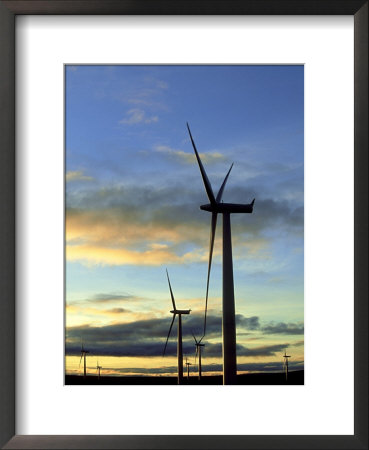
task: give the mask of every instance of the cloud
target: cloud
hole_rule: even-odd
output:
[[[108,356],[143,357],[157,357],[163,355],[164,346],[164,342],[156,341],[151,339],[143,340],[138,340],[132,339],[127,341],[122,338],[119,342],[110,340],[106,342],[87,343],[86,334],[84,331],[73,344],[67,340],[66,347],[66,354],[71,355],[79,355],[81,351],[80,340],[83,336],[84,347],[88,350],[91,355]],[[274,345],[249,348],[237,343],[236,353],[238,357],[270,357],[280,353],[290,345],[286,344]],[[206,342],[203,351],[204,357],[216,357],[220,358],[222,355],[222,343],[214,344]],[[195,346],[192,340],[183,340],[183,353],[186,355],[195,355]],[[166,356],[177,356],[177,345],[175,341],[171,340],[167,344]]]
[[[126,294],[116,294],[102,293],[98,293],[86,301],[93,302],[105,303],[108,302],[125,301],[135,299],[136,297]]]
[[[84,317],[89,316],[96,316],[99,318],[106,316],[112,318],[116,318],[117,315],[126,314],[131,312],[130,310],[123,308],[116,307],[118,308],[103,309],[91,307],[85,307],[81,306],[81,304],[76,302],[76,303],[67,304],[66,307],[68,314],[83,314]],[[70,320],[73,316],[69,316],[68,319]]]
[[[119,124],[126,124],[131,125],[135,124],[144,123],[146,124],[158,122],[159,119],[158,116],[147,116],[147,115],[144,110],[138,108],[134,108],[129,110],[126,112],[126,117],[119,121]]]
[[[171,264],[205,262],[208,257],[209,227],[210,216],[199,209],[198,205],[206,201],[203,188],[197,176],[198,187],[193,179],[182,179],[172,186],[164,180],[156,185],[116,184],[101,188],[83,188],[67,193],[66,231],[67,235],[67,258],[72,261],[78,261],[87,265],[123,265],[140,264],[153,266],[162,264],[166,260]],[[234,258],[246,261],[251,258],[266,261],[273,257],[272,243],[275,238],[301,239],[303,235],[304,208],[296,208],[286,200],[261,199],[256,198],[254,213],[246,218],[235,216],[232,223],[232,231]],[[224,201],[247,203],[255,196],[255,191],[242,188],[226,190]],[[221,234],[218,229],[216,236],[214,260],[215,263],[221,252]],[[269,278],[281,277],[281,273],[269,272]]]
[[[107,310],[109,313],[114,314],[121,314],[127,312],[127,310],[123,308],[114,308]]]
[[[129,264],[159,265],[166,261],[170,263],[182,263],[205,262],[208,257],[209,219],[187,199],[186,193],[168,189],[158,191],[139,189],[133,194],[130,189],[122,189],[116,191],[96,193],[93,199],[88,196],[81,197],[78,201],[84,208],[67,208],[66,220],[67,258],[71,261],[80,261],[86,264],[120,265]],[[239,239],[236,226],[232,229],[235,245],[235,259],[238,255],[244,258],[262,254],[269,241],[260,235],[253,239]],[[220,254],[221,232],[216,235],[215,258]],[[100,203],[93,210],[93,203]],[[71,203],[77,203],[74,199]]]
[[[136,264],[153,266],[165,263],[188,263],[207,260],[207,253],[208,227],[203,223],[199,228],[194,220],[185,222],[180,220],[181,211],[176,208],[165,207],[161,210],[150,212],[150,207],[143,213],[135,207],[128,206],[124,208],[112,208],[96,211],[68,209],[66,217],[66,231],[67,245],[66,256],[69,261],[80,261],[89,264],[116,265]],[[193,233],[194,228],[198,229],[197,233]],[[173,209],[173,215],[169,210]]]
[[[264,357],[273,356],[276,354],[281,352],[290,345],[285,343],[283,344],[270,345],[254,347],[250,348],[240,344],[237,344],[236,347],[237,356],[252,357]],[[221,357],[222,353],[222,344],[220,343],[215,344],[207,343],[205,347],[204,355],[211,357]]]
[[[136,296],[125,294],[106,294],[100,293],[88,298],[76,300],[67,300],[67,306],[81,306],[86,305],[95,307],[96,306],[111,304],[134,301],[140,300]]]
[[[84,175],[83,171],[68,171],[66,174],[66,182],[77,181],[90,181],[94,180],[94,178],[90,176]]]
[[[191,164],[197,164],[195,155],[193,153],[185,152],[182,150],[172,148],[168,146],[160,145],[155,147],[155,150],[161,153],[165,154],[171,158],[176,160],[182,163]],[[218,152],[208,152],[206,153],[200,153],[201,160],[205,164],[211,164],[220,161],[226,160],[225,156]]]
[[[66,299],[66,312],[67,310],[66,322],[68,327],[74,325],[82,325],[88,323],[91,325],[99,326],[109,324],[126,322],[146,317],[144,314],[138,314],[135,310],[135,304],[143,299],[129,295],[107,294],[97,294],[89,298],[73,300]],[[128,303],[129,308],[125,307]]]
[[[167,335],[171,322],[171,317],[159,317],[142,319],[131,322],[110,324],[102,326],[83,325],[66,328],[66,354],[71,355],[78,355],[80,351],[80,343],[82,338],[86,348],[94,355],[137,357],[153,357],[162,356]],[[237,357],[256,358],[280,355],[287,348],[301,345],[298,343],[275,343],[264,345],[253,345],[256,339],[250,339],[247,344],[237,343]],[[207,334],[203,341],[205,345],[204,352],[205,357],[220,358],[222,354],[222,343],[216,341],[221,339],[222,331],[222,319],[220,315],[210,313],[207,318]],[[192,333],[199,338],[202,334],[203,328],[203,314],[192,312],[189,316],[183,317],[183,352],[187,355],[194,355],[195,349]],[[261,327],[258,316],[247,317],[237,313],[236,322],[238,335],[243,335],[247,332],[262,331],[265,327],[268,331],[272,325]],[[166,356],[175,356],[177,351],[176,334],[176,324],[173,325],[166,352]],[[126,312],[122,307],[105,310],[106,314],[118,315]],[[285,328],[293,330],[291,324],[284,324],[278,323],[279,329]]]
[[[177,255],[173,252],[168,251],[164,249],[156,249],[144,251],[139,251],[129,250],[122,248],[110,248],[94,245],[68,245],[66,252],[67,260],[71,262],[83,262],[88,265],[106,265],[110,266],[129,265],[136,265],[159,266],[166,264],[189,264],[200,260],[205,261],[206,256],[197,252],[188,252],[180,256]]]
[[[74,212],[91,210],[97,218],[97,212],[103,217],[109,210],[116,215],[116,211],[122,210],[121,219],[135,220],[137,223],[163,219],[171,224],[196,220],[196,223],[208,226],[207,216],[204,212],[199,210],[199,205],[206,201],[206,196],[199,176],[184,180],[177,180],[175,185],[164,184],[165,180],[157,185],[117,184],[96,189],[78,190],[67,194],[67,206]],[[233,188],[228,185],[223,197],[225,201],[236,203],[248,203],[256,196],[254,214],[248,215],[247,220],[234,220],[232,227],[232,233],[242,231],[258,236],[264,232],[297,231],[303,231],[304,212],[302,207],[297,207],[285,200],[275,200],[271,198],[260,198],[252,188]]]
[[[152,111],[152,110],[168,111],[168,106],[163,100],[163,93],[168,90],[169,86],[167,82],[150,77],[146,77],[143,82],[139,89],[134,89],[128,92],[122,99],[125,103],[131,104],[142,107],[144,106],[148,108]]]
[[[273,323],[273,322],[269,324],[262,327],[261,329],[264,334],[276,334],[293,335],[297,335],[304,334],[304,326],[303,322],[295,323]]]
[[[82,338],[85,346],[92,353],[96,355],[139,356],[161,356],[171,321],[171,317],[140,320],[134,322],[114,324],[103,326],[90,326],[86,325],[67,328],[66,337],[66,344],[67,354],[80,354],[80,343]],[[192,332],[199,336],[203,329],[203,315],[194,313],[183,319],[183,351],[188,354],[192,354],[195,349]],[[281,346],[257,347],[251,350],[238,344],[237,351],[240,356],[269,356],[281,348],[285,349],[288,343]],[[214,336],[221,336],[221,316],[208,315],[207,322],[207,338]],[[259,320],[254,317],[248,318],[237,314],[237,325],[243,329],[252,329]],[[205,341],[207,355],[221,356],[221,344],[215,344]],[[175,327],[174,325],[167,349],[167,355],[176,355]]]
[[[259,321],[259,317],[255,316],[248,318],[240,314],[236,314],[236,325],[242,328],[251,330],[255,330],[259,329],[260,326]]]

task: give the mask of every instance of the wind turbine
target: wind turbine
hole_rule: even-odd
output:
[[[223,315],[222,322],[223,348],[223,384],[232,384],[236,383],[237,366],[236,359],[236,337],[235,314],[234,290],[232,250],[230,213],[252,213],[255,199],[249,204],[241,204],[225,203],[221,201],[223,193],[228,177],[233,166],[232,164],[215,198],[211,185],[204,168],[194,142],[188,123],[187,127],[198,164],[200,169],[206,192],[210,202],[209,204],[201,205],[200,209],[207,211],[212,213],[207,281],[204,326],[204,336],[206,332],[206,319],[208,298],[209,282],[217,219],[218,214],[223,214],[223,290],[222,311]]]
[[[194,337],[196,347],[195,362],[196,364],[196,358],[198,355],[198,366],[199,376],[199,380],[201,380],[202,373],[201,358],[201,348],[205,346],[206,345],[201,343],[201,342],[204,336],[198,341],[197,340],[193,333],[193,339]]]
[[[102,368],[102,366],[99,366],[99,364],[97,360],[97,365],[96,367],[97,371],[95,372],[98,372],[98,378],[100,381],[100,372]]]
[[[181,384],[183,380],[183,361],[182,338],[182,321],[181,316],[184,314],[190,314],[191,310],[180,310],[176,308],[175,302],[170,282],[169,278],[168,271],[166,271],[173,308],[174,309],[169,312],[173,314],[173,318],[171,323],[163,352],[164,357],[168,341],[175,319],[176,315],[178,315],[178,330],[177,347],[178,369],[178,384]]]
[[[286,381],[287,381],[288,375],[288,358],[292,356],[288,355],[286,355],[286,351],[285,349],[285,354],[283,355],[284,361],[283,365],[286,377]]]
[[[189,362],[188,363],[188,358],[186,356],[186,361],[185,363],[187,367],[187,379],[189,379],[189,366],[193,364]]]
[[[83,357],[84,361],[84,378],[86,378],[86,354],[90,352],[89,351],[84,349],[83,343],[82,341],[81,348],[81,356],[79,366],[80,366]]]

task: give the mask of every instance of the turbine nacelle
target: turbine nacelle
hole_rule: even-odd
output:
[[[249,204],[244,204],[222,203],[224,202],[213,204],[209,203],[209,204],[200,205],[200,209],[203,210],[214,213],[252,213],[255,199]]]
[[[170,313],[175,314],[190,314],[191,310],[191,309],[187,310],[171,310]]]

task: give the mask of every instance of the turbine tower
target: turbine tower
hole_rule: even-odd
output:
[[[89,351],[84,349],[83,343],[82,341],[81,348],[81,356],[79,366],[80,366],[83,357],[84,361],[84,378],[86,378],[86,354],[90,352]]]
[[[286,378],[286,382],[288,378],[288,358],[292,356],[288,355],[286,355],[286,351],[285,349],[285,354],[283,356],[284,360],[283,365],[285,373]]]
[[[98,380],[100,380],[100,374],[102,367],[103,366],[99,366],[99,364],[97,360],[97,365],[96,367],[97,371],[95,372],[98,372]]]
[[[233,166],[232,164],[215,198],[211,185],[204,168],[194,142],[188,123],[187,127],[206,191],[210,203],[200,206],[201,209],[212,213],[207,281],[204,326],[204,336],[206,332],[206,319],[208,298],[209,282],[217,219],[219,213],[223,215],[223,288],[222,311],[223,359],[223,384],[235,384],[237,371],[236,352],[236,337],[235,314],[234,287],[232,253],[230,213],[252,213],[255,199],[249,204],[239,204],[225,203],[221,202],[223,193],[228,177]]]
[[[184,314],[190,314],[191,310],[180,310],[176,308],[175,302],[170,282],[169,278],[168,271],[166,271],[173,308],[174,309],[169,312],[173,314],[173,318],[171,323],[163,352],[163,357],[165,354],[166,348],[176,315],[178,315],[178,328],[177,347],[178,369],[178,384],[182,384],[183,380],[183,361],[182,338],[182,321],[181,316]]]
[[[198,341],[197,340],[193,333],[193,339],[194,337],[196,347],[195,362],[196,364],[196,358],[198,355],[198,364],[199,380],[201,380],[202,375],[201,356],[201,348],[205,346],[206,345],[201,343],[201,342],[204,336]]]
[[[189,362],[188,363],[188,358],[186,356],[186,361],[185,363],[187,367],[187,379],[189,379],[189,366],[193,364]]]

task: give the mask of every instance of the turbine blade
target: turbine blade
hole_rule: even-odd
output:
[[[188,123],[187,122],[187,126],[190,137],[192,144],[196,157],[200,170],[203,180],[206,192],[208,197],[211,204],[215,204],[216,202],[213,191],[211,185],[204,168],[197,150],[193,139],[192,136]]]
[[[167,277],[170,291],[171,297],[172,302],[174,310],[176,310],[176,307],[174,298],[172,290],[171,285],[169,278],[168,272],[166,269],[167,275]]]
[[[207,307],[208,301],[209,285],[212,260],[213,251],[215,235],[217,222],[217,213],[212,212],[211,227],[211,231],[210,238],[209,251],[208,272],[207,276],[206,297],[205,305],[204,324],[204,328],[203,337],[205,336],[206,332]]]
[[[221,201],[224,189],[229,175],[233,166],[233,162],[221,186],[218,193],[216,198],[216,202],[220,203],[219,202]]]
[[[173,325],[176,315],[175,313],[173,316],[173,317],[169,330],[166,341],[163,353],[163,357],[165,354],[165,353],[167,345],[169,338]]]
[[[191,330],[191,332],[196,344],[198,344],[198,342],[193,332]]]
[[[196,350],[195,359],[195,363],[196,365],[196,360],[198,353],[198,346],[196,346]]]
[[[79,366],[80,366],[82,359],[83,355],[81,352],[81,358],[80,359]]]

